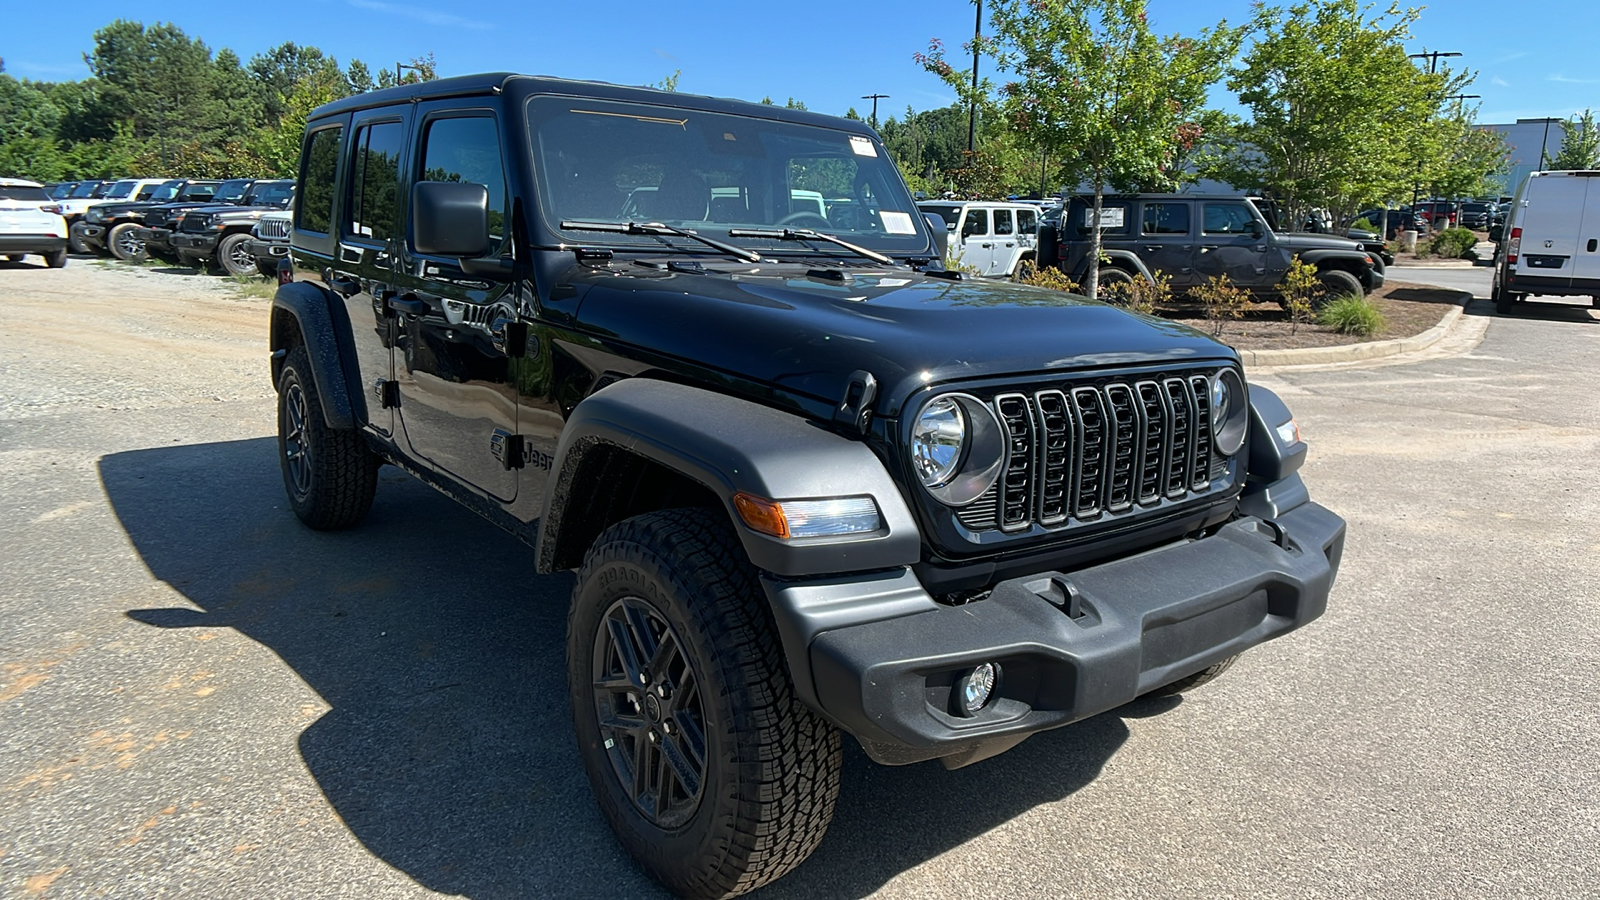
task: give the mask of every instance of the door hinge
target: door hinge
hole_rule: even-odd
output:
[[[378,379],[374,382],[373,389],[374,398],[382,409],[398,408],[400,404],[400,397],[398,382],[385,379]]]
[[[495,429],[491,436],[491,453],[501,464],[505,470],[521,469],[525,463],[525,441],[522,435],[512,434],[502,429]]]

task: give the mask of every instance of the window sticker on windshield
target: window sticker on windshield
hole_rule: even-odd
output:
[[[856,155],[870,157],[876,157],[877,155],[875,147],[869,139],[861,136],[851,136],[850,139],[851,148]]]
[[[884,210],[879,213],[880,218],[886,232],[890,234],[899,234],[908,235],[917,233],[910,213]]]

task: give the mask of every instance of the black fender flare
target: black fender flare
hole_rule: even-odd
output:
[[[585,455],[605,443],[647,459],[706,487],[719,498],[751,562],[759,569],[781,576],[852,572],[908,566],[920,559],[920,536],[909,507],[881,461],[866,444],[842,436],[798,415],[701,388],[638,376],[609,385],[582,401],[567,419],[556,451],[538,535],[538,570],[552,571],[567,507],[584,502],[584,486],[574,479]],[[742,523],[732,502],[739,491],[775,501],[871,495],[878,508],[882,526],[876,534],[842,537],[783,540],[751,530]]]
[[[1302,262],[1322,268],[1326,262],[1347,263],[1352,275],[1359,277],[1362,270],[1370,266],[1367,252],[1359,250],[1331,249],[1312,249],[1297,254]],[[1346,268],[1336,264],[1335,268]]]
[[[314,379],[328,428],[347,429],[358,427],[357,418],[365,419],[365,408],[358,395],[352,395],[345,369],[345,349],[354,352],[344,315],[335,316],[327,292],[315,285],[302,281],[280,286],[273,296],[270,336],[270,345],[273,355],[271,375],[275,388],[281,373],[282,360],[296,340],[287,325],[286,319],[293,319],[300,339],[306,346]]]
[[[1099,262],[1098,268],[1114,267],[1130,271],[1130,273],[1147,281],[1153,283],[1155,279],[1152,274],[1137,254],[1127,250],[1102,248],[1102,258]],[[1084,269],[1076,275],[1081,284],[1087,277],[1087,266],[1089,262],[1086,257]]]

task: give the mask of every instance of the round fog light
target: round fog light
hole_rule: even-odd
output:
[[[956,702],[957,712],[964,717],[974,716],[983,708],[991,697],[998,673],[995,663],[985,662],[963,675],[956,683]]]

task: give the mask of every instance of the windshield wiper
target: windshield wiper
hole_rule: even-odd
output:
[[[609,232],[633,235],[657,235],[670,234],[693,239],[723,252],[751,262],[761,262],[761,256],[758,252],[701,235],[696,232],[659,223],[645,223],[630,221],[621,223],[570,221],[561,221],[559,227],[564,230],[583,230]]]
[[[846,241],[836,236],[808,229],[786,229],[730,229],[728,233],[730,237],[742,237],[765,238],[787,241],[816,240],[828,242],[849,250],[859,255],[884,264],[895,265],[895,259]]]

